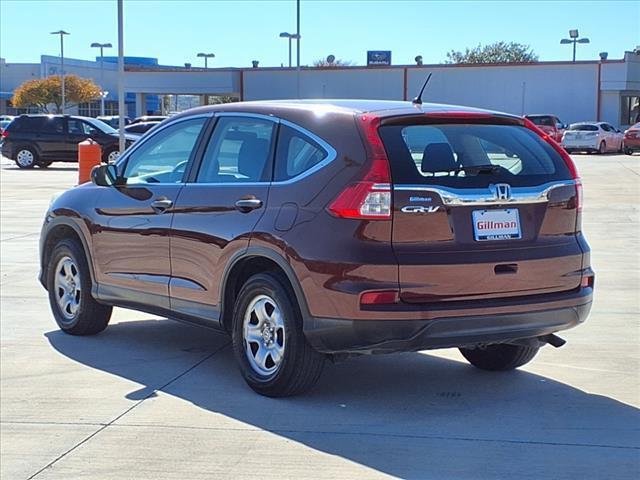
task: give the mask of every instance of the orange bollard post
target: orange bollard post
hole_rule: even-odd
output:
[[[78,144],[78,161],[79,165],[78,184],[84,183],[90,180],[91,171],[96,165],[100,165],[102,156],[102,150],[100,145],[90,138]]]

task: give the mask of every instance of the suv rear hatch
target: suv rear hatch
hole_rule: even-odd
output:
[[[572,290],[580,286],[583,255],[576,233],[580,228],[580,183],[570,158],[563,150],[529,122],[516,117],[443,112],[443,113],[382,119],[379,131],[389,158],[393,187],[393,214],[392,243],[399,265],[400,296],[403,301],[425,303],[520,296]]]

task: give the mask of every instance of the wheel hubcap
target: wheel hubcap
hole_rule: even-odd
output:
[[[73,259],[66,255],[59,261],[55,271],[55,275],[54,284],[56,300],[61,313],[65,319],[70,321],[74,319],[80,306],[81,286],[79,270]]]
[[[246,355],[253,370],[259,374],[265,376],[273,375],[278,369],[283,359],[285,346],[285,329],[283,316],[276,302],[270,297],[266,295],[259,295],[251,301],[246,311],[243,324],[243,336]]]
[[[109,163],[113,163],[118,158],[119,154],[119,152],[117,151],[113,151],[111,152],[110,152],[107,159]]]
[[[21,166],[29,166],[33,164],[34,160],[34,156],[32,152],[28,150],[20,150],[17,155],[16,158],[17,163]]]

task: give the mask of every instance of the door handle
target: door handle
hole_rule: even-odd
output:
[[[152,209],[153,209],[155,213],[160,214],[164,213],[168,209],[173,205],[173,201],[165,197],[154,200],[150,205]]]
[[[236,209],[243,213],[248,213],[256,209],[260,208],[263,204],[262,200],[255,198],[243,198],[236,201],[235,205]]]

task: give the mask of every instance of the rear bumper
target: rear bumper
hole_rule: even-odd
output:
[[[584,150],[595,150],[599,148],[599,144],[597,139],[591,140],[583,139],[585,140],[563,140],[562,145],[565,149]]]
[[[571,328],[585,321],[589,313],[592,302],[592,288],[582,288],[571,295],[571,300],[568,305],[546,308],[544,303],[532,303],[528,312],[517,311],[510,313],[465,315],[460,309],[456,315],[438,317],[427,320],[351,320],[320,318],[312,318],[305,322],[304,331],[309,342],[316,350],[326,353],[385,353],[465,346],[492,343],[507,343],[511,341],[542,336]],[[430,316],[426,310],[424,316]]]

